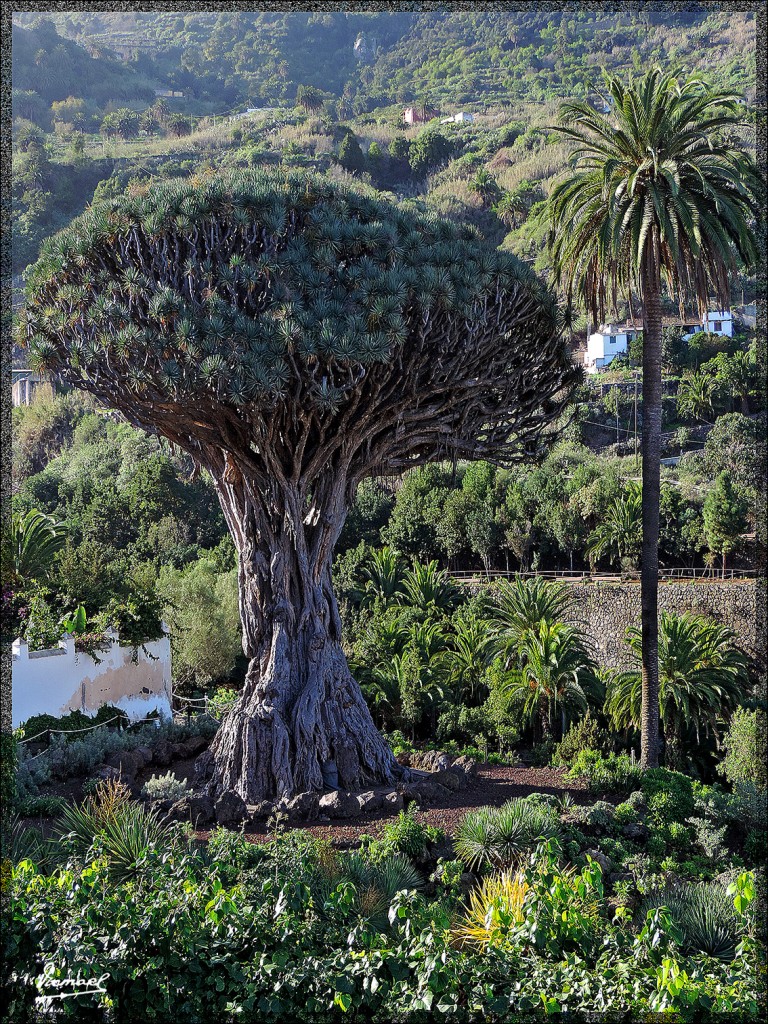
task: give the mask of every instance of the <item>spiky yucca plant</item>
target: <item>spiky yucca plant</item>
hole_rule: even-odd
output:
[[[486,867],[506,867],[513,863],[520,855],[536,846],[538,840],[556,838],[562,831],[557,812],[549,806],[532,804],[520,798],[513,798],[499,808],[483,807],[468,813],[457,828],[454,844],[458,857],[472,870],[480,870]]]
[[[451,930],[452,941],[460,947],[479,947],[483,949],[501,944],[511,929],[523,919],[523,905],[528,886],[522,875],[508,871],[488,876],[474,889],[470,892],[467,907],[460,923]]]

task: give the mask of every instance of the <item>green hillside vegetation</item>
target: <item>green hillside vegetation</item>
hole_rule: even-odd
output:
[[[14,45],[15,183],[14,272],[18,274],[37,254],[41,240],[84,209],[98,187],[97,197],[156,176],[175,176],[208,166],[282,163],[342,176],[350,173],[402,198],[418,199],[439,214],[472,223],[488,241],[530,261],[539,273],[548,273],[543,200],[567,163],[569,148],[546,128],[555,121],[558,98],[586,96],[599,105],[600,68],[637,68],[656,58],[705,69],[712,83],[736,88],[751,102],[754,95],[754,20],[749,13],[666,12],[662,14],[582,12],[564,16],[527,11],[486,13],[454,12],[345,13],[271,12],[161,14],[108,12],[17,16],[19,43]],[[473,124],[402,125],[402,106],[429,104],[447,116],[464,105],[476,116]],[[48,75],[41,85],[38,65],[50,68],[56,45],[66,51],[65,77]],[[274,112],[233,121],[230,114],[247,106],[274,107]],[[744,142],[753,145],[753,108],[745,106]],[[183,96],[155,98],[149,80],[161,88],[183,92]],[[745,282],[736,281],[734,299]]]

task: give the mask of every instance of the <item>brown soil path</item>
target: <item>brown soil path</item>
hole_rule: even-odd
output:
[[[486,805],[499,806],[512,797],[521,797],[536,793],[546,793],[558,795],[569,792],[576,803],[589,802],[584,782],[567,780],[563,769],[479,765],[466,788],[457,792],[448,794],[436,804],[421,809],[419,817],[424,824],[441,827],[450,838],[455,834],[456,827],[468,811]],[[336,847],[356,846],[362,835],[379,836],[386,823],[396,817],[391,813],[377,812],[349,821],[320,821],[316,819],[290,824],[290,828],[305,829],[316,837],[332,841]],[[253,842],[267,842],[269,835],[265,822],[246,827],[245,836]],[[199,831],[196,838],[206,839],[209,831]]]

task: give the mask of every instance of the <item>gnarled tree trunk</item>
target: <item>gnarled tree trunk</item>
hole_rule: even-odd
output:
[[[331,581],[332,550],[344,521],[343,480],[335,480],[323,502],[308,509],[300,488],[275,484],[269,494],[246,483],[232,465],[216,483],[220,501],[238,549],[240,602],[244,650],[250,662],[240,700],[224,721],[211,746],[213,760],[212,795],[234,790],[247,802],[333,788],[354,789],[375,783],[394,783],[401,770],[373,722],[359,686],[351,674],[341,644],[341,623]]]

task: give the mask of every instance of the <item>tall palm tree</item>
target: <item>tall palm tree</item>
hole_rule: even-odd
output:
[[[746,657],[735,645],[736,638],[731,630],[707,618],[686,613],[680,614],[662,612],[659,649],[660,685],[660,716],[664,732],[667,768],[680,768],[682,761],[682,739],[686,730],[692,729],[698,742],[701,734],[711,735],[743,698],[749,682]],[[637,672],[627,672],[616,675],[609,686],[605,707],[616,728],[639,727],[641,720],[641,675]],[[638,629],[628,629],[626,640],[638,662],[642,659],[642,636]]]
[[[526,631],[519,650],[522,668],[513,674],[505,690],[518,696],[523,717],[529,721],[538,720],[542,736],[551,736],[557,729],[564,736],[568,721],[575,715],[584,715],[591,704],[599,704],[602,693],[596,663],[588,651],[584,638],[576,627],[559,622],[551,623],[542,618],[537,628]]]
[[[728,141],[728,132],[741,122],[737,94],[713,90],[696,75],[682,81],[657,67],[626,85],[616,76],[604,74],[611,101],[611,112],[603,116],[584,101],[561,105],[558,131],[575,144],[570,175],[549,194],[550,244],[556,282],[563,285],[570,302],[575,290],[597,323],[604,320],[608,306],[615,310],[619,299],[639,295],[643,312],[643,409],[642,458],[643,532],[641,586],[642,632],[642,730],[641,763],[645,768],[658,765],[658,560],[661,409],[662,281],[683,305],[688,296],[696,300],[703,320],[712,294],[718,309],[730,307],[730,279],[736,274],[734,248],[747,266],[755,265],[759,253],[750,224],[760,207],[764,186],[754,161]]]

